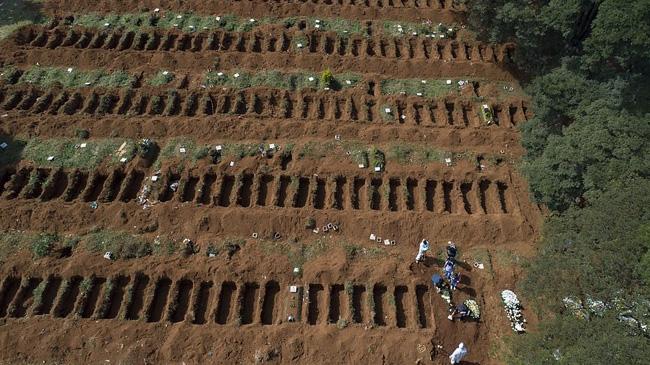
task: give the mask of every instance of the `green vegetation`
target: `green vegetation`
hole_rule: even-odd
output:
[[[96,312],[100,318],[106,314],[109,309],[110,301],[116,286],[117,279],[113,277],[109,277],[104,284],[103,295],[100,301],[100,305]]]
[[[192,157],[196,155],[196,151],[198,147],[193,139],[181,137],[170,139],[161,150],[159,157],[155,164],[156,168],[159,168],[163,161],[172,159],[178,161],[180,166],[184,166],[189,163],[194,161]]]
[[[332,87],[333,81],[334,81],[334,77],[332,73],[328,68],[321,73],[320,78],[320,84],[324,86],[325,87]]]
[[[40,308],[43,302],[43,296],[46,286],[48,285],[49,279],[45,279],[40,282],[37,287],[33,290],[32,294],[34,299],[33,300],[33,304],[32,308],[36,311],[40,310]]]
[[[449,84],[447,84],[447,80],[435,80],[413,79],[397,79],[395,80],[387,79],[381,81],[381,92],[385,95],[394,95],[403,94],[434,98],[454,93],[459,93],[459,88],[457,82],[453,81]]]
[[[168,237],[164,236],[157,236],[154,240],[152,246],[152,253],[156,255],[162,255],[171,256],[179,251],[179,245],[175,241]]]
[[[308,217],[305,223],[305,228],[310,229],[316,228],[316,222],[312,217]]]
[[[170,83],[174,80],[175,76],[172,72],[166,71],[160,71],[149,80],[149,84],[153,86],[161,86],[166,85]]]
[[[130,161],[134,156],[136,150],[134,141],[122,139],[78,140],[70,138],[60,138],[44,139],[34,138],[29,140],[22,150],[21,159],[31,161],[40,166],[71,168],[89,169],[97,166],[104,162],[111,164],[120,164],[123,157]],[[85,147],[80,146],[85,142]],[[48,159],[53,156],[53,159]]]
[[[375,147],[371,147],[369,151],[369,157],[370,163],[372,168],[379,168],[382,172],[385,168],[386,162],[385,155],[382,151]]]
[[[152,244],[146,241],[141,237],[123,232],[100,230],[89,234],[85,239],[86,248],[91,251],[97,253],[112,252],[115,259],[124,259],[139,258],[153,254]]]
[[[75,18],[72,25],[76,25],[95,28],[116,28],[136,31],[146,27],[166,29],[178,29],[187,32],[201,31],[205,30],[220,29],[228,31],[243,32],[249,31],[256,27],[274,22],[273,18],[253,19],[249,19],[239,18],[233,15],[213,16],[201,16],[190,13],[182,13],[166,12],[163,14],[154,14],[148,12],[144,13],[104,14],[93,13],[82,15]]]
[[[254,73],[242,71],[237,71],[229,73],[212,71],[205,74],[205,85],[209,87],[225,87],[239,89],[255,87],[269,87],[293,91],[305,89],[321,89],[328,87],[336,90],[343,89],[355,86],[362,76],[350,73],[334,75],[326,70],[319,76],[315,73],[312,74],[304,72],[294,73],[284,73],[277,71],[266,71]],[[328,75],[325,80],[322,76]]]
[[[328,146],[333,146],[333,142],[328,143],[312,142],[311,141],[304,144],[301,149],[298,153],[298,157],[302,159],[303,158],[318,159],[326,157],[330,152]]]
[[[41,12],[41,4],[42,0],[14,0],[10,1],[4,1],[0,3],[0,39],[4,38],[20,27],[30,24],[43,22],[45,18]]]
[[[16,253],[20,250],[31,246],[32,239],[33,241],[36,235],[24,232],[16,231],[10,231],[8,232],[0,232],[0,262],[4,262],[8,257]]]
[[[50,255],[55,245],[59,242],[59,238],[57,234],[53,234],[43,233],[36,239],[32,242],[31,249],[33,253],[36,257],[45,257]]]
[[[544,316],[539,328],[529,335],[510,339],[511,351],[507,360],[513,364],[644,364],[650,355],[650,337],[647,330],[650,316],[650,217],[650,117],[647,99],[650,94],[650,0],[580,0],[533,3],[522,0],[501,0],[489,3],[476,0],[466,0],[470,8],[469,20],[492,41],[516,40],[518,47],[513,59],[531,80],[526,90],[533,96],[535,117],[522,126],[523,143],[528,152],[521,166],[529,181],[533,199],[548,206],[552,214],[545,224],[538,255],[526,266],[528,274],[522,285],[524,292]],[[578,311],[565,308],[564,298],[570,298],[583,308]],[[589,303],[603,301],[604,310],[595,310]]]
[[[347,244],[347,243],[343,246],[346,256],[347,260],[353,260],[358,254],[361,249],[361,247],[357,245],[351,244]]]
[[[161,143],[160,154],[157,143],[149,139],[140,140],[107,138],[103,139],[60,138],[43,139],[35,138],[26,143],[23,139],[6,140],[7,146],[0,155],[0,165],[10,165],[22,161],[31,162],[38,166],[49,167],[75,168],[87,170],[103,165],[118,165],[127,163],[137,157],[141,158],[153,164],[154,168],[159,168],[166,162],[174,161],[181,167],[193,166],[199,161],[204,160],[211,163],[217,163],[224,159],[235,161],[248,157],[254,157],[260,154],[259,148],[262,144],[268,148],[268,143],[248,143],[202,144],[190,137],[177,137]],[[284,156],[296,151],[298,159],[318,159],[330,156],[337,156],[367,168],[373,168],[394,161],[404,164],[418,164],[441,163],[445,157],[451,157],[454,161],[462,159],[475,162],[477,156],[471,153],[442,151],[411,144],[390,144],[378,146],[364,144],[353,140],[347,141],[311,141],[297,147],[292,144],[282,145],[279,153]],[[484,156],[487,161],[495,160],[494,156]],[[221,146],[221,150],[216,149],[217,145]],[[38,178],[34,173],[33,178]]]
[[[260,19],[239,17],[231,14],[216,16],[205,16],[189,13],[166,12],[158,14],[144,13],[108,14],[89,13],[75,17],[71,25],[83,26],[93,28],[114,28],[138,31],[144,28],[178,29],[184,32],[196,32],[216,29],[234,32],[247,32],[261,26],[273,25],[288,28],[298,28],[310,31],[315,30],[326,32],[335,32],[339,37],[360,36],[368,36],[367,28],[360,21],[337,18],[292,17],[282,18],[265,17]],[[429,23],[385,22],[383,28],[378,31],[385,35],[394,37],[413,36],[414,31],[419,36],[428,36],[438,38],[443,35],[447,38],[453,38],[455,34],[455,27],[446,25],[434,25]],[[307,46],[306,42],[302,45]]]
[[[110,72],[101,69],[86,71],[68,68],[33,66],[25,70],[25,71],[16,82],[20,83],[26,83],[46,87],[50,87],[55,85],[59,85],[65,88],[95,87],[118,88],[130,87],[134,84],[135,80],[134,76],[125,71],[118,71]],[[3,76],[6,80],[10,80],[14,77],[16,69],[10,66],[2,69]]]
[[[453,39],[456,34],[456,27],[442,24],[434,25],[429,21],[420,23],[413,23],[390,21],[384,21],[383,26],[383,30],[384,34],[396,37],[409,36],[407,37],[418,36],[422,36],[440,39]]]
[[[50,256],[56,248],[63,247],[70,247],[74,249],[78,241],[76,237],[72,236],[61,237],[55,233],[38,233],[23,231],[8,231],[6,232],[0,232],[0,262],[4,262],[6,258],[22,250],[29,250],[35,258],[40,258]]]
[[[303,50],[308,47],[308,38],[303,34],[298,34],[293,37],[292,44],[293,42],[293,48],[298,51],[299,51]]]
[[[422,164],[441,162],[446,154],[440,151],[420,145],[408,144],[398,144],[392,145],[388,152],[387,159],[395,160],[401,164],[411,163]]]
[[[151,242],[145,237],[124,232],[97,229],[86,234],[60,236],[55,233],[39,233],[23,231],[16,231],[0,232],[0,263],[10,256],[22,250],[29,250],[35,258],[50,256],[57,250],[61,248],[70,248],[75,249],[79,246],[98,254],[103,254],[108,251],[112,252],[114,259],[123,259],[136,258],[151,255],[171,255],[179,252],[179,243],[165,236],[158,236]]]
[[[367,35],[366,31],[361,23],[362,22],[340,18],[322,19],[308,18],[307,21],[309,28],[317,29],[323,31],[329,32],[329,31],[337,33],[338,36],[343,37],[347,37],[351,35]]]
[[[383,105],[381,108],[380,113],[382,120],[386,122],[395,122],[396,120],[396,112],[394,108],[390,105]]]

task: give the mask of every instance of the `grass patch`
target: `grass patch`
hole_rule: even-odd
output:
[[[304,50],[309,47],[308,46],[308,38],[303,34],[297,34],[297,35],[293,37],[293,39],[292,44],[294,49],[300,51]]]
[[[215,29],[218,29],[235,32],[247,32],[259,26],[275,22],[278,22],[272,18],[255,19],[252,22],[250,18],[240,18],[233,15],[211,16],[201,16],[190,13],[184,13],[166,12],[162,14],[154,14],[146,13],[106,14],[91,13],[79,16],[74,19],[72,25],[96,28],[117,28],[131,30],[138,30],[144,27],[168,29],[178,29],[187,32],[191,32]]]
[[[359,21],[340,18],[324,19],[317,19],[312,17],[312,18],[303,19],[307,24],[307,29],[316,29],[321,31],[334,32],[341,37],[347,37],[351,35],[368,35],[363,25]]]
[[[352,150],[350,155],[355,163],[359,166],[366,168],[370,165],[368,153],[366,150],[358,149]]]
[[[5,38],[17,29],[23,26],[34,23],[41,23],[46,19],[41,12],[42,5],[41,4],[42,1],[26,0],[9,0],[0,2],[0,39]]]
[[[391,80],[387,79],[381,81],[381,91],[383,95],[397,95],[402,94],[419,96],[431,98],[439,97],[453,93],[459,93],[459,88],[457,83],[452,82],[451,84],[447,84],[447,80],[435,80],[413,79],[401,79]]]
[[[8,257],[14,254],[23,248],[30,247],[31,243],[38,236],[33,233],[28,232],[12,231],[7,232],[0,232],[0,262],[4,262]]]
[[[34,255],[35,256],[40,258],[45,257],[50,255],[54,246],[59,242],[59,238],[57,234],[42,233],[37,239],[32,242],[31,246],[31,250]]]
[[[33,291],[32,293],[34,300],[33,298],[33,303],[32,307],[37,310],[41,307],[43,299],[43,295],[46,287],[48,283],[48,279],[43,279]]]
[[[347,260],[353,260],[360,253],[361,247],[357,245],[351,244],[347,244],[347,243],[343,245],[343,246]]]
[[[136,146],[132,140],[118,139],[82,140],[67,138],[40,139],[36,138],[30,140],[25,146],[21,157],[25,160],[31,161],[40,166],[71,168],[90,169],[104,162],[115,164],[121,163],[122,158],[129,160],[135,156]],[[81,148],[81,143],[86,143],[86,148]],[[55,157],[50,161],[47,159],[51,156]]]
[[[299,159],[307,158],[314,159],[318,159],[326,157],[331,152],[334,145],[332,142],[328,142],[324,143],[311,141],[304,144],[298,153]]]
[[[236,71],[229,74],[215,71],[207,72],[205,76],[205,85],[209,87],[224,87],[238,89],[242,89],[254,87],[268,87],[292,91],[307,89],[322,89],[328,87],[336,90],[343,89],[355,86],[361,78],[360,75],[349,73],[334,75],[330,72],[328,77],[324,78],[316,73],[299,72],[295,73],[283,73],[275,70],[253,73],[242,71]]]
[[[172,72],[166,71],[160,71],[149,80],[149,84],[153,86],[160,86],[165,85],[170,83],[174,80],[175,76]]]
[[[387,253],[385,249],[381,247],[378,247],[374,246],[368,249],[364,249],[364,255],[365,255],[371,258],[379,258],[386,257]]]
[[[57,85],[67,88],[94,87],[119,88],[131,87],[135,82],[135,77],[124,71],[118,71],[110,72],[100,69],[88,71],[73,69],[75,68],[63,68],[34,66],[25,70],[25,71],[18,80],[18,83],[26,83],[46,87]],[[2,69],[2,73],[8,77],[15,71],[10,67]]]
[[[343,37],[354,35],[367,35],[363,25],[358,21],[337,18],[331,19],[321,19],[302,17],[277,18],[267,17],[258,19],[238,17],[230,14],[215,16],[202,16],[190,13],[165,12],[164,14],[139,13],[121,14],[101,14],[93,13],[79,16],[74,19],[73,25],[96,28],[120,28],[134,31],[146,27],[168,29],[177,29],[187,32],[191,32],[218,29],[233,32],[248,32],[260,26],[271,24],[292,27],[296,26],[301,22],[305,22],[306,28],[311,29],[334,32]]]
[[[341,18],[292,17],[282,18],[269,17],[259,18],[252,18],[240,17],[230,14],[215,16],[207,16],[190,13],[166,12],[158,14],[147,12],[142,13],[108,14],[90,13],[77,16],[70,25],[74,25],[93,28],[115,28],[136,31],[146,28],[177,29],[186,32],[193,32],[217,29],[232,32],[248,32],[258,27],[270,24],[287,28],[299,27],[307,31],[315,30],[336,33],[339,37],[360,36],[369,36],[366,27],[360,21]],[[414,32],[419,36],[425,36],[433,38],[451,38],[455,37],[456,27],[440,24],[386,21],[378,32],[384,35],[393,37],[414,36]],[[308,43],[304,42],[305,48]]]
[[[423,163],[439,162],[443,161],[444,153],[434,149],[416,145],[404,144],[392,145],[388,151],[388,159],[397,161],[402,164],[410,163],[425,164]]]
[[[384,34],[395,37],[401,37],[406,36],[410,37],[415,36],[421,36],[433,38],[442,38],[453,39],[456,35],[456,27],[447,25],[440,23],[436,25],[430,22],[415,23],[407,22],[384,21],[382,29]]]
[[[138,258],[148,256],[154,252],[151,244],[140,237],[123,232],[103,230],[90,233],[86,238],[86,248],[91,251],[97,253],[112,252],[116,259],[125,259]]]
[[[385,168],[386,164],[385,154],[382,151],[375,147],[371,147],[368,152],[369,157],[371,166],[375,168],[379,167],[382,172]]]
[[[163,161],[170,160],[174,160],[178,162],[178,166],[181,167],[190,162],[194,162],[194,157],[196,152],[197,146],[194,140],[186,137],[178,137],[170,140],[160,151],[159,157],[154,165],[155,169],[159,168]]]
[[[212,157],[212,153],[216,145],[202,145],[196,144],[196,141],[190,138],[182,137],[178,137],[170,140],[162,149],[155,166],[159,167],[164,161],[171,160],[179,161],[178,166],[186,164],[193,166],[196,161],[203,159],[209,156]],[[259,153],[259,144],[232,143],[230,144],[221,144],[221,148],[220,157],[228,157],[237,160],[249,156],[257,156]],[[185,152],[181,152],[183,148]]]
[[[20,28],[27,25],[33,24],[34,22],[27,20],[23,20],[10,25],[0,26],[0,40],[5,38],[7,37],[15,31]]]
[[[173,240],[168,237],[164,236],[157,236],[154,240],[152,246],[152,253],[156,255],[162,255],[171,256],[179,251],[179,245]]]
[[[395,122],[396,114],[396,110],[390,105],[383,105],[380,111],[380,115],[383,121],[386,122]]]
[[[227,157],[238,159],[241,159],[245,157],[253,157],[259,155],[258,144],[233,143],[231,144],[222,144],[222,156]]]

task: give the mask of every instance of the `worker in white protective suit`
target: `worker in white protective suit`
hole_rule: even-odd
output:
[[[455,349],[453,353],[449,356],[452,365],[453,364],[459,364],[462,359],[468,352],[467,348],[465,347],[464,343],[460,343],[457,349]]]
[[[426,251],[428,251],[429,247],[429,242],[425,239],[423,239],[420,243],[418,253],[415,260],[416,260],[417,263],[421,262],[424,258]]]

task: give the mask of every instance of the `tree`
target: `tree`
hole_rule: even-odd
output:
[[[515,55],[515,61],[520,69],[537,74],[542,73],[559,65],[561,58],[567,55],[576,54],[579,50],[581,41],[587,33],[595,12],[597,2],[593,0],[558,0],[544,1],[532,3],[526,0],[499,0],[490,2],[479,0],[465,0],[469,10],[468,19],[471,25],[478,30],[483,39],[492,42],[501,42],[512,41],[517,43],[517,49]]]
[[[593,23],[590,36],[584,43],[584,51],[583,62],[585,67],[597,76],[613,72],[622,74],[629,73],[646,73],[650,68],[650,0],[605,0],[600,4],[597,15]]]
[[[512,339],[510,345],[513,350],[508,360],[509,364],[526,365],[532,364],[541,365],[569,365],[580,364],[601,365],[624,364],[646,364],[650,354],[650,340],[645,337],[632,335],[625,325],[617,320],[613,313],[601,318],[595,318],[589,321],[579,319],[569,314],[561,315],[543,322],[538,331]]]
[[[579,106],[571,114],[575,118],[571,124],[562,128],[561,134],[554,134],[549,136],[543,150],[538,157],[532,156],[524,162],[523,171],[528,177],[535,201],[546,203],[553,210],[563,210],[570,206],[576,199],[589,198],[601,191],[610,181],[625,177],[650,177],[650,162],[647,158],[650,154],[650,118],[638,117],[623,111],[610,109],[607,101],[598,100],[591,103]]]

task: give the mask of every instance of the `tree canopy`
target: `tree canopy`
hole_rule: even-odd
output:
[[[521,127],[522,142],[527,151],[521,169],[528,179],[533,200],[545,204],[551,211],[538,246],[538,253],[528,267],[520,287],[543,315],[539,328],[527,335],[513,338],[508,363],[517,364],[643,364],[650,356],[650,271],[650,102],[650,0],[550,0],[546,1],[500,0],[491,1],[467,0],[469,20],[485,40],[495,42],[512,41],[516,43],[515,62],[528,81],[526,88],[532,98],[535,116]],[[603,310],[596,311],[590,306],[601,303]]]

